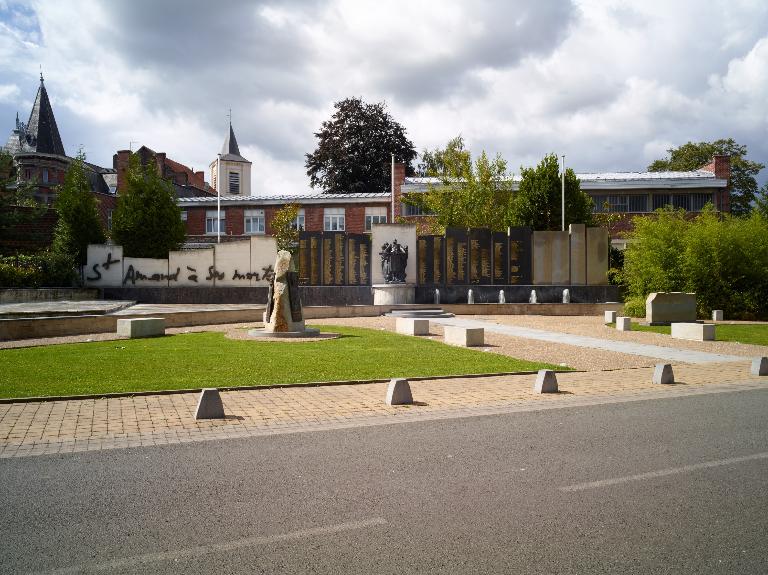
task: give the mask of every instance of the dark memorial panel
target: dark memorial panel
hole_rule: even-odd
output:
[[[509,284],[531,285],[532,281],[532,231],[530,227],[514,227],[509,229]]]
[[[322,234],[319,232],[311,232],[301,231],[299,234],[299,250],[298,257],[299,285],[321,285],[322,271],[322,255],[321,251],[322,239]]]
[[[447,228],[445,234],[446,250],[445,248],[446,270],[446,284],[451,285],[457,284],[459,285],[468,283],[468,236],[465,229],[455,228]]]
[[[417,237],[417,279],[419,285],[433,285],[442,283],[444,276],[443,267],[444,257],[443,253],[444,247],[444,238],[440,236],[429,235]]]
[[[507,233],[503,232],[493,232],[492,237],[493,279],[493,284],[506,285],[509,283],[509,239]]]
[[[344,232],[324,232],[322,238],[322,267],[323,285],[344,285],[346,268],[346,243],[345,239],[346,235]]]
[[[370,285],[371,281],[370,269],[371,259],[370,253],[371,249],[371,238],[369,234],[347,234],[347,250],[346,254],[347,266],[347,276],[346,281],[347,285]]]
[[[468,234],[469,256],[469,283],[487,285],[492,283],[491,252],[492,244],[491,237],[492,239],[491,230],[483,228],[474,228],[469,230]]]

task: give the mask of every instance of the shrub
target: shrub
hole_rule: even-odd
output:
[[[635,318],[645,318],[646,314],[646,309],[645,298],[641,297],[629,297],[624,304],[624,316]]]
[[[633,240],[626,249],[623,277],[630,298],[645,298],[650,292],[673,291],[696,292],[698,313],[702,317],[708,317],[713,309],[723,309],[727,317],[750,319],[768,317],[768,221],[756,213],[747,218],[724,215],[709,207],[694,219],[687,219],[683,211],[658,210],[653,218],[635,218],[635,229],[627,236]]]
[[[22,255],[0,258],[0,287],[8,288],[71,287],[77,279],[77,275],[74,256],[70,255],[51,252],[44,252],[34,255]]]

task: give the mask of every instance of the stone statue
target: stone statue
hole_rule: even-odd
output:
[[[298,287],[298,273],[295,271],[291,255],[288,251],[280,250],[277,255],[274,272],[274,276],[269,289],[267,307],[265,332],[303,332],[305,329]]]
[[[379,254],[381,258],[382,272],[384,277],[385,283],[405,283],[408,254],[408,246],[403,247],[395,238],[391,244],[387,242],[382,246],[382,250]]]

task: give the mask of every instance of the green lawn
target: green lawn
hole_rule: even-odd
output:
[[[102,393],[309,382],[505,372],[564,368],[520,360],[492,353],[449,346],[437,341],[400,335],[385,331],[322,325],[322,330],[342,333],[339,339],[301,343],[230,340],[221,333],[190,333],[151,339],[123,340],[0,350],[0,397],[17,397],[92,394]]]
[[[768,324],[717,324],[715,331],[716,340],[721,341],[729,341],[757,345],[768,346]],[[652,332],[670,335],[671,331],[671,326],[655,326],[641,325],[633,321],[631,330],[636,331]],[[610,325],[615,327],[615,323]]]

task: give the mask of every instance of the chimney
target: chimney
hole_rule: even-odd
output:
[[[120,150],[115,154],[113,156],[113,169],[115,169],[117,173],[117,191],[118,195],[124,189],[125,179],[125,173],[128,167],[131,153],[129,150]]]
[[[195,173],[195,185],[201,189],[205,189],[205,172],[203,171],[198,171],[196,172]]]
[[[391,223],[394,223],[397,217],[401,216],[402,207],[401,204],[401,187],[404,183],[406,170],[405,169],[405,163],[395,163],[394,168],[394,215]]]
[[[715,204],[717,209],[723,212],[730,212],[730,189],[731,167],[731,159],[729,155],[715,155],[709,163],[701,168],[701,170],[712,172],[717,179],[727,180],[728,184],[725,188],[718,188],[715,194]]]

